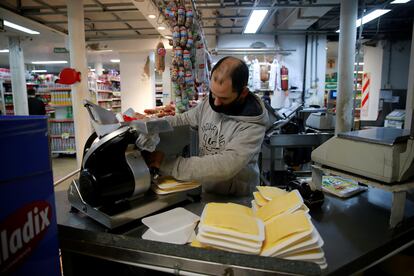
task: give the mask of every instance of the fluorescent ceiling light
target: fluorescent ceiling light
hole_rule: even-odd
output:
[[[155,15],[151,14],[147,16],[149,17],[147,18],[154,19],[157,17]]]
[[[35,73],[45,73],[48,71],[43,69],[42,69],[40,70],[33,70],[30,72]]]
[[[167,29],[163,26],[160,26],[159,25],[158,30],[164,30]]]
[[[69,62],[66,61],[33,61],[32,64],[65,64]]]
[[[27,33],[32,34],[40,34],[39,32],[32,30],[16,24],[8,21],[6,20],[4,20],[4,25],[11,28]]]
[[[390,9],[377,9],[364,16],[363,16],[362,20],[362,24],[365,24],[391,11]],[[362,26],[361,25],[361,19],[358,19],[356,22],[356,27]]]
[[[254,10],[251,14],[249,18],[248,22],[244,31],[244,33],[256,33],[258,29],[262,23],[268,12],[268,10]]]
[[[119,63],[120,61],[120,59],[110,59],[110,62],[115,63]]]
[[[1,48],[0,53],[9,53],[9,49],[2,49]]]
[[[403,4],[408,2],[411,0],[394,0],[394,1],[389,4]]]
[[[367,23],[391,11],[390,9],[377,9],[373,11],[362,17],[362,20],[357,18],[356,25],[357,28],[361,26],[361,21],[362,23],[362,25]],[[338,33],[341,31],[339,30],[335,31]]]

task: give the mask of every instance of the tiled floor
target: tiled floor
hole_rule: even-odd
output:
[[[52,166],[54,182],[66,176],[77,169],[77,162],[75,157],[65,156],[58,156],[60,157],[56,157],[52,158]],[[55,187],[55,191],[66,190],[67,190],[70,183],[73,178],[74,177],[72,177],[56,186]],[[73,176],[77,178],[77,175]]]

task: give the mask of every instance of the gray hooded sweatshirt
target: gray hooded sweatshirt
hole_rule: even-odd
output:
[[[249,93],[245,106],[248,106],[247,110],[254,111],[249,113],[254,115],[230,116],[216,112],[211,108],[207,97],[196,107],[182,114],[166,118],[172,126],[188,125],[198,128],[199,142],[199,156],[187,158],[180,157],[172,159],[165,158],[160,167],[161,174],[170,175],[179,180],[188,181],[193,180],[201,183],[204,191],[214,193],[236,195],[251,195],[254,187],[259,184],[259,171],[257,162],[268,121],[268,115],[263,103],[256,95]]]

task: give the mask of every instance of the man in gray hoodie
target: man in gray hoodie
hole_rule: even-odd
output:
[[[260,98],[249,91],[247,87],[248,79],[248,68],[244,62],[234,57],[225,57],[216,64],[211,72],[210,91],[208,98],[207,97],[194,108],[182,114],[166,118],[172,126],[188,125],[198,128],[199,142],[199,156],[187,158],[180,157],[172,159],[166,158],[159,152],[154,152],[150,159],[150,166],[158,167],[162,175],[170,175],[179,180],[188,181],[194,180],[201,183],[204,191],[214,193],[232,195],[251,195],[254,187],[259,184],[258,156],[268,123],[268,114]]]

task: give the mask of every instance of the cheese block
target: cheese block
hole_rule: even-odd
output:
[[[272,256],[281,249],[286,247],[290,244],[292,244],[299,240],[311,235],[314,228],[306,214],[302,211],[298,211],[290,214],[285,214],[280,216],[276,219],[274,219],[269,223],[265,225],[265,240],[263,244],[261,255],[266,256]]]
[[[179,188],[186,185],[198,185],[198,183],[191,181],[181,181],[177,180],[170,176],[166,176],[168,177],[160,177],[157,182],[156,185],[161,189],[165,189],[163,190],[174,188]]]
[[[256,216],[261,219],[265,222],[272,218],[288,212],[292,212],[300,208],[304,204],[301,196],[297,190],[294,190],[286,194],[272,199],[269,203],[262,207],[256,212]]]
[[[288,193],[288,192],[282,189],[276,187],[266,186],[256,186],[257,190],[258,190],[262,197],[268,201],[272,200],[274,198],[285,194]]]
[[[166,190],[158,188],[156,185],[151,185],[151,189],[157,194],[163,195],[168,194],[185,191],[194,189],[199,187],[201,185],[195,184],[197,185],[185,185],[179,188],[168,189]]]
[[[259,192],[253,192],[254,199],[257,205],[261,207],[267,204],[269,201],[264,198]]]

